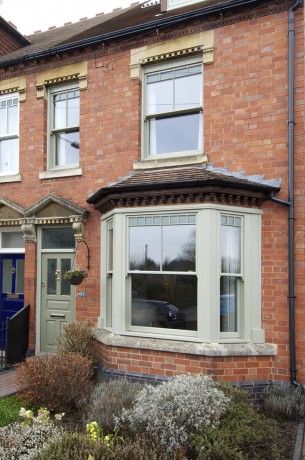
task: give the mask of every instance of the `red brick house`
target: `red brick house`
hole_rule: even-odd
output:
[[[187,372],[205,372],[224,380],[253,382],[291,380],[305,383],[305,333],[304,278],[305,274],[304,197],[305,188],[304,139],[304,10],[302,1],[270,0],[171,0],[149,1],[39,33],[20,40],[0,58],[0,226],[1,310],[2,318],[25,302],[31,304],[30,341],[35,352],[51,351],[63,324],[73,319],[88,320],[98,326],[96,336],[101,364],[106,372],[155,377]],[[72,287],[64,280],[64,272],[75,267],[86,269],[88,276],[80,286]],[[5,21],[0,27],[6,33]]]

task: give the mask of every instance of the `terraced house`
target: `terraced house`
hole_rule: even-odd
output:
[[[72,319],[88,320],[98,326],[96,338],[100,361],[105,372],[157,378],[185,372],[213,374],[221,380],[256,382],[291,380],[305,382],[305,274],[304,45],[304,9],[302,0],[157,0],[133,4],[129,7],[24,37],[1,19],[0,74],[0,201],[1,319],[19,310],[24,303],[31,305],[30,348],[37,353],[51,351],[63,325]],[[75,287],[65,281],[64,272],[77,266],[88,273],[83,283]]]

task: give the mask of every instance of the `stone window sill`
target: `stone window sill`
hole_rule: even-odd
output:
[[[44,171],[39,173],[39,179],[43,180],[44,179],[49,179],[65,177],[79,176],[83,175],[82,168],[66,168],[68,169],[63,169]]]
[[[148,159],[136,162],[133,163],[133,168],[137,170],[142,169],[146,169],[161,168],[186,165],[190,165],[206,163],[209,161],[206,155],[199,154],[199,155],[180,156],[154,159]]]
[[[5,183],[20,182],[21,180],[21,175],[19,174],[12,174],[14,175],[10,175],[0,176],[0,183]]]
[[[132,336],[117,335],[103,329],[97,329],[95,335],[96,340],[105,345],[111,346],[149,350],[169,352],[213,357],[230,356],[273,356],[277,355],[277,345],[268,343],[261,344],[247,343],[196,343],[187,341],[169,340],[154,338],[130,337]]]

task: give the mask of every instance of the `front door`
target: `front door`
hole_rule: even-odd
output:
[[[50,352],[54,351],[57,339],[65,324],[75,319],[75,288],[69,284],[64,279],[64,273],[71,269],[74,258],[74,254],[70,253],[42,253],[41,300],[41,316],[40,339],[40,350],[43,352]]]
[[[1,276],[0,281],[0,329],[2,324],[5,323],[6,319],[11,317],[19,310],[23,307],[24,303],[24,254],[4,254],[0,256],[0,272]],[[0,348],[4,346],[5,338],[2,334],[0,340]]]

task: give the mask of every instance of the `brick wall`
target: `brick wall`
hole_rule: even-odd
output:
[[[140,128],[141,86],[139,81],[130,79],[129,66],[129,52],[125,51],[89,60],[88,89],[81,92],[81,106],[80,159],[84,176],[58,179],[39,180],[38,175],[46,166],[46,101],[36,98],[36,69],[27,75],[27,98],[21,105],[20,128],[20,164],[22,183],[0,184],[0,195],[27,207],[49,193],[58,194],[90,210],[85,232],[91,253],[91,269],[81,288],[87,291],[87,297],[77,299],[77,318],[95,322],[100,312],[100,215],[86,203],[87,195],[131,171],[133,162],[140,159]],[[214,63],[205,67],[204,76],[205,151],[214,166],[225,166],[232,170],[243,170],[248,174],[263,174],[268,178],[283,178],[283,185],[280,197],[287,199],[287,169],[288,165],[287,126],[288,83],[287,76],[287,12],[234,23],[215,29]],[[278,344],[279,353],[276,357],[210,358],[141,350],[118,349],[100,346],[100,355],[106,366],[123,370],[134,370],[146,373],[172,375],[179,372],[208,372],[228,380],[286,380],[289,376],[287,282],[287,209],[266,202],[263,206],[262,275],[262,319],[267,341]],[[297,332],[299,378],[305,383],[305,308],[303,300],[305,287],[304,190],[305,178],[304,155],[304,52],[303,13],[300,9],[297,14],[296,69],[296,203],[297,207],[296,234]],[[34,335],[35,287],[35,245],[26,245],[26,297],[32,306],[32,342]]]

